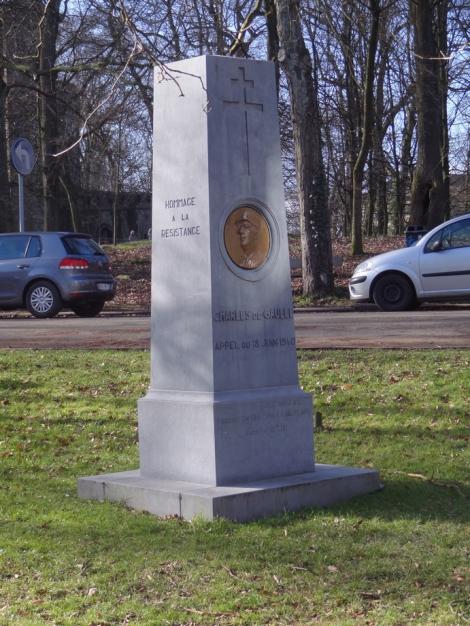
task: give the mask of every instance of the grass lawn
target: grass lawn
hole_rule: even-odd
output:
[[[101,351],[1,351],[0,360],[0,625],[138,625],[238,624],[419,625],[458,626],[470,623],[470,459],[469,446],[470,400],[470,350],[449,351],[315,351],[298,355],[303,388],[315,393],[316,409],[322,413],[324,429],[316,435],[317,461],[378,467],[386,489],[327,510],[311,510],[247,524],[160,519],[113,504],[81,501],[76,497],[76,479],[81,476],[138,467],[136,400],[145,393],[148,382],[149,353]]]

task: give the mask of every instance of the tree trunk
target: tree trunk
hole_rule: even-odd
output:
[[[381,52],[380,61],[378,66],[377,83],[375,103],[375,122],[373,130],[373,154],[372,156],[374,175],[377,190],[375,202],[375,210],[377,225],[377,235],[386,235],[388,231],[387,185],[387,173],[385,152],[383,147],[385,134],[387,130],[387,121],[385,117],[384,88],[384,84],[389,52],[386,43],[383,31],[381,37]]]
[[[305,45],[299,11],[298,0],[275,0],[280,48],[280,58],[288,80],[294,136],[297,178],[300,206],[303,273],[303,294],[308,295],[319,295],[331,292],[333,288],[332,253],[326,178],[324,168],[322,152],[318,98],[310,54]]]
[[[413,180],[410,207],[410,224],[423,225],[429,229],[445,220],[449,199],[444,179],[443,156],[447,149],[443,144],[446,136],[447,116],[443,107],[442,82],[447,73],[441,66],[446,65],[445,61],[439,59],[439,50],[435,35],[436,20],[433,0],[411,0],[410,7],[411,20],[414,28],[416,67],[416,97],[418,153],[417,164]],[[446,4],[448,0],[438,0],[438,5]],[[441,29],[445,27],[441,22]]]
[[[10,189],[10,184],[8,168],[9,158],[10,160],[8,140],[9,140],[7,129],[8,125],[7,114],[7,102],[9,90],[7,78],[7,69],[0,67],[0,191],[0,232],[5,232],[17,229],[17,221],[14,221],[11,208]],[[4,37],[4,25],[3,20],[0,20],[0,52],[6,56],[6,43]]]
[[[59,25],[61,20],[60,9],[61,0],[52,0],[46,5],[42,21],[40,25],[39,60],[39,87],[41,92],[38,98],[39,142],[39,157],[41,170],[43,215],[43,226],[45,230],[57,230],[63,227],[62,217],[59,211],[58,200],[59,176],[56,159],[51,155],[57,152],[58,126],[58,118],[56,94],[56,74],[50,70],[55,66],[57,55],[56,49]]]
[[[368,175],[368,204],[365,228],[366,235],[370,237],[373,236],[375,211],[377,199],[377,190],[375,164],[372,153],[369,154]]]
[[[265,0],[265,8],[267,32],[267,58],[275,63],[275,72],[277,92],[279,97],[280,69],[278,57],[279,51],[279,38],[277,30],[277,19],[276,8],[273,0]]]
[[[361,125],[361,113],[359,103],[359,92],[354,70],[355,61],[352,40],[352,6],[349,0],[342,0],[342,14],[343,18],[341,34],[341,46],[344,60],[346,101],[343,107],[343,122],[345,133],[345,157],[344,161],[345,201],[344,232],[346,236],[351,237],[353,200],[353,166],[357,158],[359,149],[357,132]]]
[[[215,50],[216,54],[220,55],[224,55],[226,51],[225,48],[224,29],[223,16],[223,8],[221,0],[209,0],[208,9],[209,13],[212,17],[213,23],[215,30]]]
[[[441,162],[444,192],[443,205],[443,215],[444,219],[450,219],[450,185],[449,162],[449,144],[447,106],[448,96],[448,61],[443,59],[439,64],[439,73],[440,95],[442,134],[441,139]],[[447,30],[448,0],[441,0],[437,5],[437,45],[440,52],[446,58],[448,54]]]
[[[174,51],[174,61],[180,60],[184,58],[181,48],[180,38],[180,34],[174,20],[174,13],[175,9],[173,1],[170,0],[165,2],[167,9],[167,17],[168,23],[172,37],[172,44]]]
[[[373,124],[374,103],[373,99],[375,60],[378,42],[380,11],[379,0],[370,0],[371,21],[371,31],[368,45],[363,104],[363,125],[360,150],[353,168],[353,186],[352,229],[351,250],[353,255],[363,254],[362,221],[362,201],[364,169],[371,143],[371,136]]]
[[[470,128],[467,132],[466,157],[465,179],[464,194],[464,212],[470,212]]]
[[[9,218],[9,185],[7,165],[9,158],[9,154],[6,129],[6,105],[8,90],[7,86],[0,73],[0,191],[0,232],[4,232],[10,230],[11,226]]]
[[[412,102],[404,111],[404,124],[401,136],[402,137],[400,155],[398,152],[396,138],[395,121],[393,122],[392,127],[393,157],[394,161],[393,182],[392,221],[394,235],[402,234],[404,230],[404,219],[407,193],[410,185],[411,173],[411,152],[413,136],[416,123],[416,116],[414,106],[414,102]]]
[[[387,194],[387,178],[386,159],[382,143],[382,141],[376,148],[375,164],[376,164],[375,170],[377,174],[377,190],[376,203],[377,225],[377,235],[388,235],[388,217]]]

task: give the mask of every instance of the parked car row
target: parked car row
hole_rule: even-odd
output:
[[[70,232],[29,232],[0,234],[0,309],[24,308],[37,318],[53,317],[64,308],[68,308],[81,317],[95,317],[101,312],[106,302],[114,297],[116,288],[108,257],[90,235]],[[470,213],[447,221],[425,234],[411,246],[372,257],[357,266],[349,282],[350,300],[354,303],[374,302],[382,311],[402,311],[418,306],[421,302],[440,300],[470,300]]]
[[[350,298],[353,303],[374,302],[382,311],[400,311],[410,309],[425,301],[447,300],[470,301],[470,214],[466,214],[443,223],[424,235],[411,246],[372,257],[357,266],[349,283]]]
[[[0,234],[0,308],[5,309],[25,308],[37,318],[46,318],[55,316],[64,308],[68,308],[81,317],[94,317],[102,311],[105,302],[114,298],[116,286],[112,274],[109,260],[105,253],[90,235],[67,232],[28,232],[20,233]]]

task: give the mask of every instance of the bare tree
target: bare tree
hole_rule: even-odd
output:
[[[333,288],[330,218],[328,210],[328,194],[322,154],[321,125],[314,71],[310,55],[305,44],[298,2],[286,0],[275,0],[279,36],[281,65],[286,73],[290,94],[298,188],[299,192],[303,272],[303,293],[310,295],[318,295],[331,292]]]
[[[57,74],[53,70],[57,60],[57,45],[60,24],[64,17],[61,11],[61,0],[50,0],[43,5],[42,0],[37,0],[39,7],[38,39],[37,50],[39,97],[38,96],[39,150],[42,185],[43,225],[45,230],[57,230],[63,227],[59,208],[57,203],[59,175],[57,169],[57,163],[52,156],[57,150],[57,144],[59,133],[57,93]]]
[[[232,54],[273,60],[276,66],[285,178],[290,213],[301,207],[306,271],[318,274],[305,280],[306,291],[321,292],[331,284],[329,223],[333,220],[334,234],[352,236],[354,251],[361,251],[363,233],[402,232],[411,205],[412,221],[425,222],[434,211],[443,212],[430,224],[463,206],[456,200],[468,157],[463,153],[470,114],[468,91],[470,67],[464,60],[470,38],[468,0],[344,0],[304,0],[290,3],[277,0],[114,0],[2,0],[0,8],[0,229],[16,227],[16,180],[9,165],[8,145],[14,136],[28,136],[39,150],[38,166],[28,179],[29,219],[34,227],[80,227],[81,209],[95,191],[110,195],[118,188],[117,204],[128,191],[150,189],[153,65],[200,54]],[[428,132],[434,144],[427,150],[423,119],[435,129]],[[409,2],[413,16],[414,45],[406,19]],[[424,33],[431,33],[431,47],[421,49]],[[452,204],[447,204],[449,182],[453,185]],[[410,206],[410,180],[415,169],[413,194]],[[413,99],[415,65],[417,83],[421,85]],[[420,145],[417,165],[415,155],[417,134]],[[280,74],[279,53],[285,70]],[[278,23],[281,9],[284,20]]]
[[[410,208],[410,220],[412,224],[419,224],[430,228],[438,224],[445,218],[449,202],[444,159],[446,149],[445,140],[447,122],[444,96],[446,71],[442,66],[448,62],[440,53],[438,41],[443,39],[443,33],[436,37],[436,32],[445,28],[445,6],[448,0],[410,0],[410,14],[414,29],[414,46],[416,61],[416,95],[418,158],[413,180]]]
[[[364,90],[362,116],[363,121],[360,148],[353,169],[353,184],[352,231],[351,246],[352,254],[363,254],[362,217],[362,204],[364,169],[372,140],[372,136],[374,108],[374,86],[375,60],[378,42],[379,24],[381,8],[379,0],[369,0],[369,6],[371,17],[370,34],[367,51],[366,70],[364,80]]]
[[[9,90],[6,67],[0,67],[0,187],[1,191],[0,196],[0,227],[3,226],[5,230],[13,227],[10,205],[10,189],[8,171],[7,165],[8,161],[8,132],[7,128],[8,118],[6,114],[7,101]],[[5,15],[0,15],[0,49],[5,57],[6,50],[5,27]]]

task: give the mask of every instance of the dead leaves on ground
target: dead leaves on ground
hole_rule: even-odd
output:
[[[151,243],[145,243],[140,246],[132,247],[118,246],[120,247],[107,246],[106,251],[111,261],[112,270],[118,284],[117,293],[114,299],[108,306],[111,308],[116,306],[146,308],[150,307],[151,285]],[[349,280],[356,266],[368,257],[400,248],[404,246],[404,240],[402,236],[389,236],[391,237],[366,238],[364,242],[365,255],[351,257],[350,250],[350,242],[345,238],[337,238],[332,242],[333,254],[336,260],[334,273],[336,287],[346,288]],[[289,236],[289,248],[290,256],[297,257],[301,256],[300,243],[300,237]],[[294,294],[300,294],[302,290],[301,270],[295,270],[292,274],[292,289]]]

